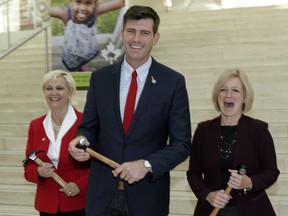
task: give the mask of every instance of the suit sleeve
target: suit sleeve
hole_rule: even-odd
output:
[[[89,89],[87,93],[87,97],[85,106],[83,114],[82,121],[78,128],[77,135],[77,136],[81,135],[85,136],[88,140],[90,144],[91,148],[93,148],[97,141],[97,137],[96,135],[99,130],[99,124],[98,111],[96,103],[95,89],[95,83],[94,81],[95,77],[95,73],[92,73],[92,76],[91,76]]]
[[[24,176],[27,181],[38,184],[45,182],[45,178],[39,178],[38,175],[38,166],[34,161],[28,160],[25,166],[24,167]],[[30,124],[28,132],[28,137],[27,141],[25,157],[26,156],[27,158],[28,154],[29,154],[36,149],[37,149],[34,142],[33,142],[35,134],[34,127],[36,126],[32,121]],[[39,155],[42,153],[38,153],[37,156]]]
[[[203,179],[203,169],[202,160],[201,156],[203,155],[202,152],[202,145],[205,139],[204,130],[203,125],[202,127],[200,123],[195,131],[192,143],[192,149],[191,154],[189,160],[189,167],[187,173],[187,179],[190,186],[195,195],[200,201],[204,203],[208,203],[206,200],[207,195],[211,192],[211,190],[206,184]]]
[[[277,166],[276,154],[273,140],[271,135],[268,129],[268,124],[263,122],[258,121],[255,125],[255,130],[257,147],[258,151],[258,156],[259,165],[260,169],[258,173],[253,174],[249,176],[252,180],[253,187],[252,191],[259,191],[264,190],[271,186],[277,180],[279,173]]]
[[[168,121],[168,131],[169,141],[167,145],[161,150],[151,154],[146,159],[152,164],[153,170],[153,176],[154,180],[156,179],[165,173],[173,169],[177,165],[185,160],[189,155],[191,151],[191,129],[190,116],[188,96],[185,84],[185,80],[183,76],[179,74],[173,96],[171,101],[169,109],[167,123]]]

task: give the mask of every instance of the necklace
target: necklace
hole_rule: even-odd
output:
[[[59,132],[60,131],[61,125],[60,126],[56,125],[54,121],[53,120],[52,118],[52,126],[54,131]]]
[[[223,159],[228,159],[231,155],[233,151],[234,146],[236,142],[236,138],[237,132],[236,133],[235,131],[234,136],[231,142],[229,142],[225,141],[222,135],[220,136],[221,140],[219,151],[220,151],[220,157]]]

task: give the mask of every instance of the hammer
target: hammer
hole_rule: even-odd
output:
[[[246,167],[244,165],[240,164],[238,171],[238,174],[243,175],[247,174],[246,173]],[[220,208],[215,207],[212,212],[211,212],[209,216],[217,216],[218,212],[219,212]],[[225,194],[229,195],[231,192],[232,188],[229,186],[227,186],[225,190]]]
[[[44,162],[39,158],[38,158],[36,154],[39,152],[45,152],[42,150],[35,150],[31,152],[30,152],[26,158],[22,161],[24,167],[26,165],[29,160],[33,160],[37,165],[41,167],[45,166]],[[59,175],[54,172],[53,171],[52,178],[52,179],[56,181],[63,189],[67,184]]]
[[[104,163],[114,169],[115,169],[121,165],[116,162],[98,153],[90,148],[86,146],[86,139],[82,138],[81,138],[79,142],[76,146],[77,148],[82,149],[90,154],[90,155]]]

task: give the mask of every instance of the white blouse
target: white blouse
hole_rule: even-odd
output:
[[[48,138],[49,138],[50,142],[48,150],[47,155],[50,159],[56,168],[58,167],[59,155],[60,155],[61,143],[62,139],[64,136],[74,124],[76,122],[77,118],[75,111],[71,105],[69,105],[68,108],[66,115],[62,123],[62,125],[58,134],[57,139],[55,139],[55,137],[52,124],[52,118],[51,111],[48,112],[46,117],[43,122],[44,129]]]

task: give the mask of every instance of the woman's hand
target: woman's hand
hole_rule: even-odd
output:
[[[223,208],[227,205],[229,201],[232,197],[229,195],[225,194],[225,191],[223,190],[220,190],[216,191],[210,192],[206,198],[207,201],[214,207],[219,208]]]
[[[44,166],[39,166],[38,169],[38,176],[41,177],[48,178],[52,177],[52,173],[53,174],[55,169],[53,164],[49,163],[44,163]]]
[[[70,197],[70,196],[72,197],[80,193],[80,189],[78,188],[77,184],[73,182],[69,182],[65,187],[60,189],[60,191],[65,193],[66,195]]]
[[[231,174],[228,184],[228,185],[234,189],[241,190],[247,188],[252,188],[252,182],[251,178],[250,178],[246,175],[240,175],[237,170],[230,170],[229,168],[229,171]]]

